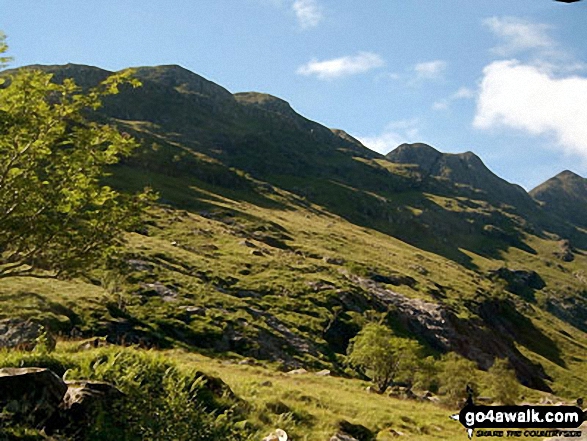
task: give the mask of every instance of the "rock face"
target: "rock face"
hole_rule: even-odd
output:
[[[13,319],[0,320],[0,348],[11,348],[29,351],[33,350],[37,344],[38,339],[45,331],[42,325],[29,320]],[[51,350],[55,347],[55,339],[47,334],[46,342]]]
[[[63,380],[50,370],[42,368],[5,368],[0,370],[0,410],[1,418],[8,416],[10,421],[29,425],[41,429],[55,413],[60,405],[68,389]]]
[[[489,277],[493,279],[501,279],[505,281],[507,290],[515,294],[524,296],[532,293],[533,291],[543,289],[546,285],[544,281],[536,271],[517,270],[513,270],[503,267],[490,272]]]
[[[408,297],[385,288],[369,279],[352,276],[352,280],[363,289],[363,293],[349,293],[339,298],[345,311],[360,310],[366,302],[383,312],[391,311],[394,319],[412,334],[417,335],[435,349],[442,352],[454,351],[475,362],[481,369],[488,369],[492,365],[495,358],[508,358],[520,382],[526,386],[545,391],[551,391],[545,380],[549,379],[541,365],[533,363],[517,349],[516,342],[524,336],[533,334],[538,339],[548,340],[523,316],[516,312],[515,306],[508,303],[488,302],[473,306],[473,312],[479,317],[468,319],[461,319],[446,306]],[[534,342],[523,340],[522,343],[530,347]]]

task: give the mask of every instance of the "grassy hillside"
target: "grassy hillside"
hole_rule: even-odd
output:
[[[451,439],[461,429],[446,418],[449,409],[433,404],[365,393],[367,383],[345,362],[348,343],[367,322],[380,321],[397,335],[418,341],[425,355],[441,361],[442,355],[453,351],[477,364],[482,380],[496,357],[508,357],[529,400],[549,392],[569,400],[587,394],[587,380],[583,374],[587,361],[587,243],[583,226],[525,193],[521,188],[495,177],[474,154],[446,155],[424,145],[404,145],[386,158],[371,151],[340,130],[331,130],[300,116],[284,101],[262,93],[232,93],[175,65],[136,70],[144,86],[107,99],[98,117],[141,139],[142,146],[135,156],[112,169],[107,183],[126,191],[151,186],[161,195],[144,227],[128,235],[125,250],[105,267],[70,281],[11,278],[0,283],[0,318],[32,318],[61,336],[63,356],[75,359],[75,340],[99,335],[111,344],[159,350],[183,367],[196,366],[221,377],[251,406],[247,418],[257,435],[276,427],[286,428],[299,439],[328,439],[340,418],[363,424],[376,434],[390,427],[405,434],[406,439]],[[58,79],[71,76],[86,87],[109,74],[96,68],[69,65],[44,67]],[[282,373],[297,368],[332,371],[333,377],[289,376]],[[482,384],[482,393],[491,396],[491,384]]]

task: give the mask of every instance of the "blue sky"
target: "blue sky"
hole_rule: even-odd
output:
[[[587,177],[587,1],[568,5],[550,0],[372,0],[365,2],[346,0],[180,0],[165,2],[150,0],[1,0],[0,5],[0,30],[7,34],[14,66],[37,64],[85,63],[112,70],[141,65],[179,64],[235,92],[256,90],[285,98],[300,114],[331,127],[344,129],[370,147],[385,154],[402,142],[426,142],[444,152],[475,151],[495,173],[528,189],[567,168]]]

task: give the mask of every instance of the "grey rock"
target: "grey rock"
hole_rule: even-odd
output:
[[[7,423],[19,423],[38,428],[43,428],[62,402],[68,388],[64,381],[49,369],[29,367],[31,368],[6,368],[0,369],[0,426],[8,419]]]
[[[56,341],[45,329],[41,324],[29,320],[25,320],[12,318],[8,319],[0,320],[0,348],[8,348],[29,351],[33,350],[37,344],[39,337],[45,333],[47,342],[49,351],[55,348]]]

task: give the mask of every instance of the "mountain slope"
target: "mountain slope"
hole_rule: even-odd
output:
[[[567,219],[583,228],[587,228],[587,179],[584,178],[570,171],[566,170],[536,187],[529,192],[535,199],[542,202],[545,209],[556,213],[560,216]]]
[[[427,180],[431,177],[438,178],[451,184],[460,184],[459,191],[463,191],[467,188],[479,194],[478,198],[491,200],[492,202],[509,204],[518,208],[531,208],[533,204],[532,200],[522,187],[508,182],[500,178],[489,170],[477,155],[471,152],[455,154],[442,153],[425,144],[402,144],[385,156],[392,162],[402,164],[416,164],[422,172],[423,180]]]
[[[36,318],[63,332],[106,336],[110,342],[162,347],[177,345],[244,357],[253,357],[286,368],[304,366],[344,371],[344,357],[349,341],[368,320],[380,319],[397,333],[419,340],[430,356],[455,351],[487,369],[496,357],[508,355],[521,382],[533,388],[571,394],[564,383],[583,369],[587,358],[578,345],[587,345],[583,319],[573,320],[563,313],[568,298],[583,306],[586,280],[581,272],[587,262],[580,243],[574,261],[561,261],[552,253],[559,248],[558,231],[578,229],[552,216],[521,189],[494,176],[474,154],[446,155],[424,145],[404,145],[386,158],[371,151],[342,131],[328,129],[297,114],[285,100],[253,92],[235,94],[178,66],[140,67],[135,73],[144,85],[108,98],[96,118],[112,123],[142,140],[142,149],[132,158],[112,170],[111,183],[126,190],[151,185],[161,194],[160,206],[154,210],[146,228],[130,235],[124,257],[118,262],[121,279],[113,290],[103,274],[88,274],[77,288],[63,282],[22,282],[0,287],[0,293],[8,306],[1,314]],[[42,67],[60,79],[71,75],[86,88],[109,74],[97,68],[70,65]],[[585,380],[577,380],[574,391],[587,391]]]

